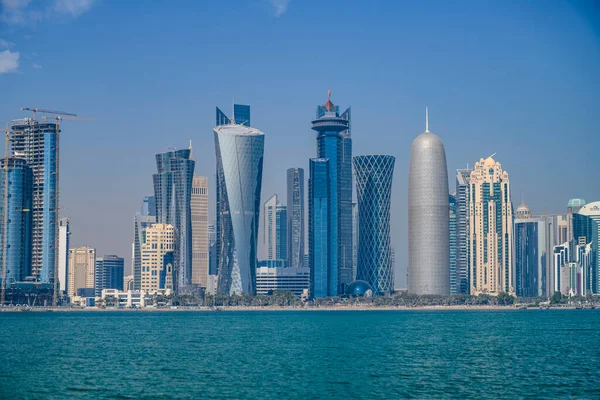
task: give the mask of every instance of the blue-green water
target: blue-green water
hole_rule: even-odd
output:
[[[201,312],[0,313],[0,398],[55,399],[88,398],[299,398],[600,398],[600,310],[538,310],[532,311],[439,311]]]

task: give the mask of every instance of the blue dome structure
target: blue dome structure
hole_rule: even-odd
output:
[[[357,297],[371,297],[373,294],[373,289],[371,285],[367,282],[362,280],[357,280],[352,283],[346,288],[346,295]]]

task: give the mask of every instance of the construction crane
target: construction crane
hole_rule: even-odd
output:
[[[58,281],[59,253],[59,211],[59,167],[60,163],[59,154],[59,148],[60,142],[59,138],[60,130],[60,120],[91,120],[93,119],[81,118],[74,118],[78,115],[74,113],[37,108],[24,107],[20,110],[27,111],[31,111],[33,114],[33,119],[35,122],[37,113],[52,114],[58,115],[54,118],[56,121],[56,142],[55,146],[56,152],[55,191],[54,196],[56,204],[55,209],[56,216],[55,219],[55,259],[53,275],[53,307],[56,307],[57,303],[57,299],[58,289],[57,285]]]

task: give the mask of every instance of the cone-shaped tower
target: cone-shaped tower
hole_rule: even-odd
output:
[[[409,293],[449,295],[449,197],[447,168],[444,145],[439,137],[428,131],[428,115],[426,110],[426,128],[425,132],[416,137],[412,144],[410,157],[409,178],[409,204],[408,208],[409,232],[409,242],[408,287]]]

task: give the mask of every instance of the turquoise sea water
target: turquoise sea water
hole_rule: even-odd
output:
[[[357,398],[600,398],[600,310],[528,310],[524,311],[341,311],[191,312],[104,312],[0,313],[0,398],[52,399],[205,398],[263,398],[268,399]]]

